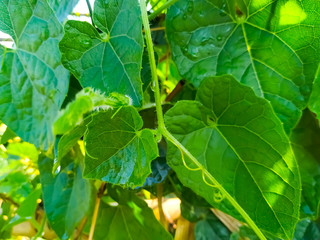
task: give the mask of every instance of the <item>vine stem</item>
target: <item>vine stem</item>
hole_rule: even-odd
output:
[[[94,235],[95,227],[98,215],[99,208],[101,200],[102,197],[105,190],[106,184],[104,181],[100,186],[98,191],[96,200],[93,214],[92,219],[89,235],[88,240],[92,240]]]
[[[261,240],[267,240],[264,235],[251,218],[245,211],[237,202],[224,188],[203,166],[174,136],[166,129],[163,116],[162,106],[159,87],[159,83],[157,75],[157,69],[155,60],[152,40],[148,17],[147,13],[145,0],[140,0],[140,5],[142,17],[143,25],[144,25],[146,41],[149,58],[153,84],[155,85],[154,90],[157,116],[158,120],[158,127],[159,131],[167,140],[173,144],[185,154],[197,167],[203,174],[204,178],[207,178],[225,197],[235,208],[241,215],[256,234]],[[172,2],[177,1],[174,0],[166,2],[173,4]]]
[[[178,1],[179,0],[170,0],[168,1],[156,10],[151,14],[150,13],[149,20],[149,21],[153,20],[155,18],[164,10],[168,8],[172,5]],[[144,0],[139,0],[142,1],[144,2]]]
[[[35,236],[34,235],[33,240],[37,240],[38,238],[42,237],[42,236],[44,229],[44,228],[46,221],[47,218],[45,214],[44,214],[40,227],[37,232]]]
[[[93,18],[93,13],[91,5],[89,1],[90,0],[86,0],[86,1],[90,15],[91,21],[92,21],[92,25],[95,26]]]

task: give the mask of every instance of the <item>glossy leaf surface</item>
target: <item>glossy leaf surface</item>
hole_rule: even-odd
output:
[[[197,94],[197,101],[180,101],[166,113],[165,118],[168,129],[197,159],[204,169],[219,182],[222,186],[250,217],[259,228],[275,236],[287,239],[292,239],[294,229],[299,217],[300,195],[300,177],[297,164],[287,137],[283,129],[282,124],[275,115],[270,104],[265,100],[256,96],[250,88],[240,84],[233,77],[227,76],[209,78],[204,80]],[[168,150],[168,163],[176,172],[182,183],[188,186],[214,206],[220,207],[214,199],[217,190],[204,183],[201,171],[190,171],[184,166],[179,149],[170,144]],[[196,168],[190,159],[186,159],[186,164],[191,168]]]
[[[240,82],[250,86],[258,96],[264,97],[270,101],[277,115],[285,125],[287,131],[293,128],[297,123],[301,115],[301,111],[307,104],[320,58],[320,30],[319,26],[320,22],[317,16],[320,12],[320,5],[319,1],[306,0],[298,1],[292,0],[288,1],[258,0],[247,1],[237,0],[181,0],[170,8],[167,15],[167,34],[172,50],[174,59],[182,75],[198,87],[203,78],[216,75],[231,74]]]
[[[63,67],[60,60],[61,56],[58,48],[58,44],[63,34],[63,29],[51,8],[45,0],[37,0],[31,2],[27,0],[12,0],[12,1],[0,0],[0,30],[10,35],[13,39],[17,49],[7,49],[0,45],[0,62],[2,62],[0,73],[0,118],[7,126],[24,140],[30,142],[43,149],[47,149],[52,144],[54,137],[52,131],[52,125],[58,111],[62,104],[68,89],[69,79],[69,74]]]
[[[131,187],[140,186],[144,183],[147,177],[151,172],[150,162],[158,156],[158,148],[152,131],[147,129],[139,130],[143,127],[143,122],[136,109],[132,107],[123,107],[119,109],[109,110],[105,112],[101,112],[93,116],[92,120],[87,127],[87,133],[85,139],[86,152],[84,177],[99,179],[115,184],[127,185]]]
[[[103,33],[100,34],[92,25],[86,22],[72,21],[68,21],[65,26],[65,34],[60,44],[60,49],[62,53],[62,61],[65,67],[72,72],[79,81],[83,87],[92,87],[100,90],[108,95],[113,92],[117,92],[128,96],[132,99],[133,105],[138,106],[142,104],[142,82],[140,77],[140,73],[142,62],[143,47],[142,26],[140,10],[137,0],[128,1],[122,0],[96,0],[94,8],[94,21],[97,26]]]

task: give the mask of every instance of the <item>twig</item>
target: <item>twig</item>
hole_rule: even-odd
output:
[[[92,219],[92,223],[91,224],[89,236],[88,240],[92,240],[93,238],[95,227],[98,215],[99,208],[101,199],[104,193],[106,187],[106,183],[104,181],[100,186],[99,191],[98,191],[96,200],[95,205],[94,211]]]
[[[1,199],[5,202],[9,202],[13,205],[17,207],[19,207],[19,204],[9,197],[2,193],[0,193],[0,199]]]

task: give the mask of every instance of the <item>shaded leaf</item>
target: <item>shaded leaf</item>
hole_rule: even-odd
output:
[[[224,225],[214,214],[210,213],[206,216],[206,218],[196,223],[195,228],[195,239],[198,240],[209,240],[213,239],[218,240],[229,240],[230,238],[230,232]]]
[[[301,209],[304,215],[314,218],[318,218],[319,213],[320,195],[320,138],[319,140],[320,131],[319,124],[317,120],[309,110],[305,110],[303,115],[298,125],[292,132],[291,138],[292,145],[296,158],[298,162],[301,176],[302,186],[302,200]]]
[[[74,230],[80,222],[88,213],[91,202],[92,191],[90,182],[87,180],[82,178],[82,172],[80,166],[79,166],[71,160],[71,162],[66,168],[62,169],[58,175],[54,177],[52,174],[53,160],[51,159],[42,157],[39,161],[40,176],[42,187],[45,211],[51,226],[53,229],[61,239],[67,239],[72,236]],[[65,158],[70,158],[70,155]]]
[[[194,155],[205,170],[220,183],[223,188],[229,193],[231,198],[238,203],[259,228],[275,236],[287,239],[292,239],[294,229],[299,217],[300,195],[300,178],[297,164],[287,137],[283,129],[282,124],[275,115],[270,104],[266,100],[257,97],[251,89],[238,83],[235,79],[229,76],[209,78],[204,80],[197,94],[197,101],[183,101],[179,102],[165,114],[165,120],[169,131]],[[214,206],[228,212],[219,202],[221,198],[218,189],[213,188],[204,182],[200,171],[189,171],[181,160],[181,153],[171,143],[168,147],[168,163],[176,172],[181,182],[205,199]],[[191,168],[197,167],[185,156],[187,165]]]
[[[123,107],[119,109],[113,109],[93,115],[92,121],[88,125],[87,133],[84,140],[86,149],[84,177],[99,179],[115,184],[122,184],[130,187],[141,186],[151,171],[150,165],[152,160],[158,156],[158,152],[157,143],[151,130],[147,129],[140,130],[143,124],[142,120],[137,111],[134,107]]]
[[[138,240],[163,240],[172,239],[171,235],[167,232],[165,230],[157,220],[152,211],[145,202],[137,197],[132,193],[119,189],[109,189],[108,191],[111,195],[119,204],[117,207],[111,207],[104,203],[102,203],[100,208],[94,237],[102,240],[106,239],[119,240],[125,239]]]

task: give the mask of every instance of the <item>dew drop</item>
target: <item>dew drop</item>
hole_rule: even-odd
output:
[[[222,40],[222,36],[220,35],[219,35],[216,37],[217,41],[221,41]]]
[[[185,13],[183,16],[184,21],[185,20],[187,19],[187,15]]]

